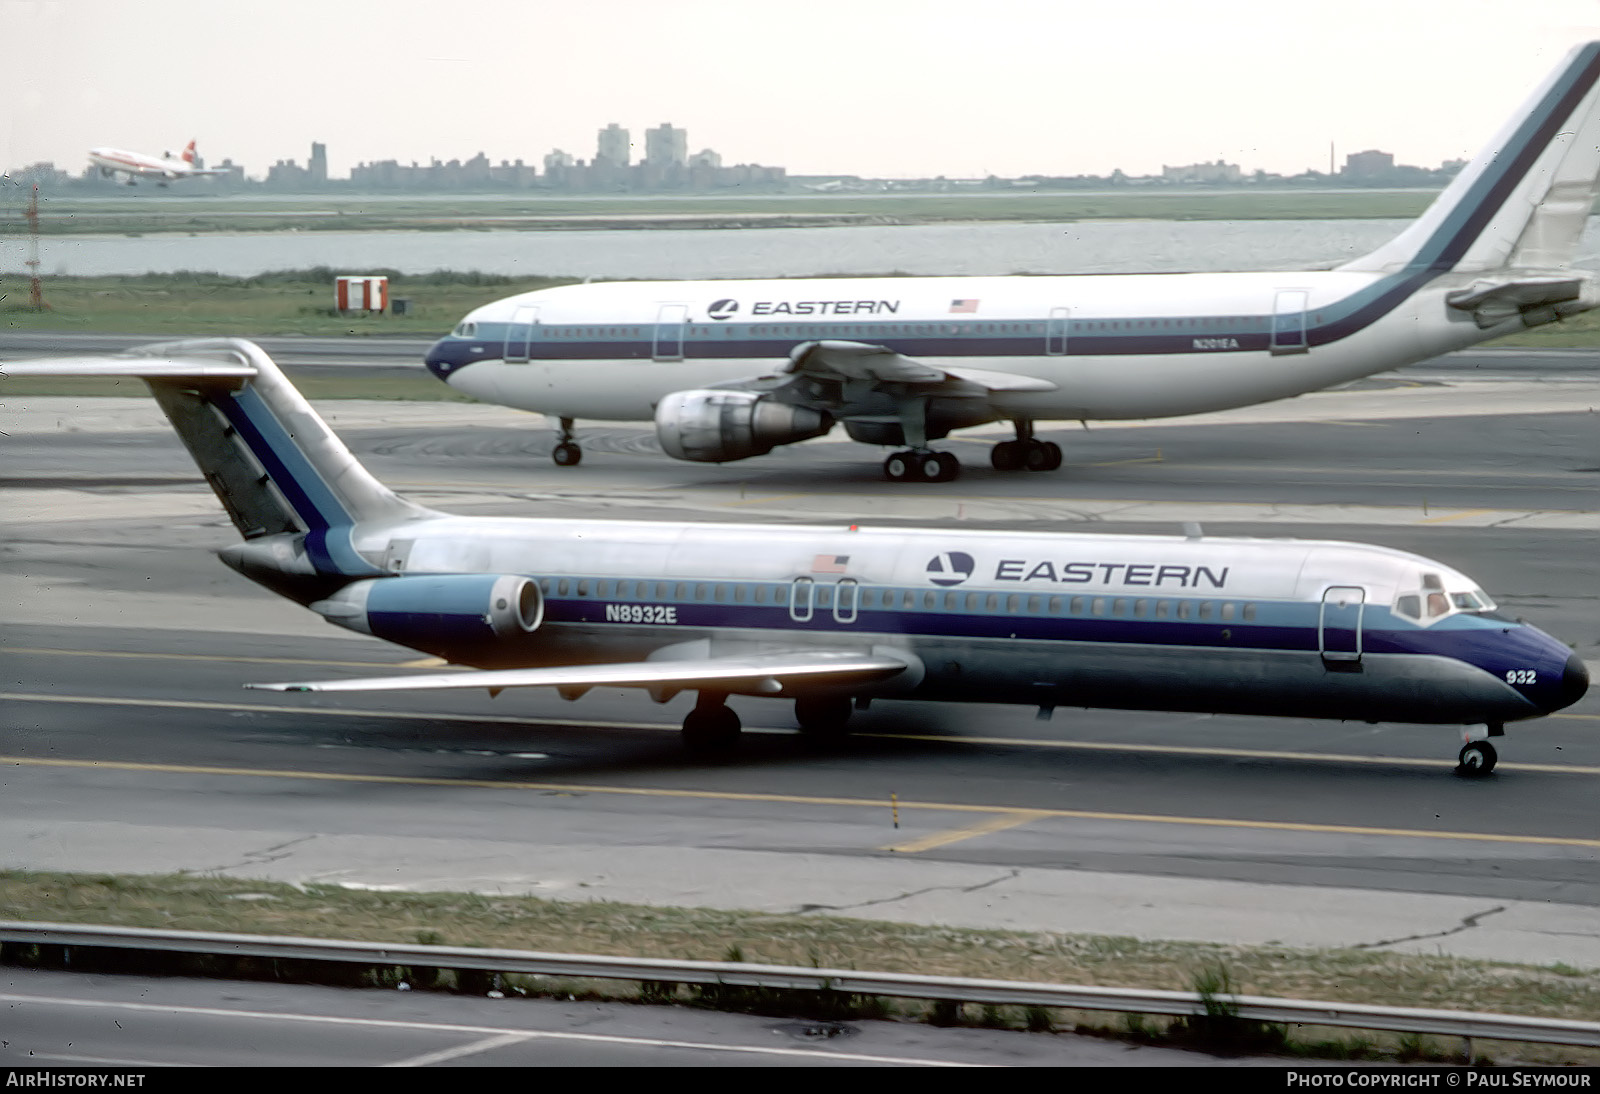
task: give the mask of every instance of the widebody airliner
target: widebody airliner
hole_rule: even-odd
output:
[[[1028,704],[1046,715],[1058,705],[1466,725],[1459,771],[1487,774],[1504,725],[1571,705],[1589,686],[1585,666],[1564,643],[1500,612],[1479,585],[1451,567],[1414,554],[1354,543],[1205,537],[1196,529],[1172,537],[843,526],[813,527],[469,517],[433,511],[391,493],[361,465],[259,347],[240,339],[164,343],[124,355],[6,363],[6,374],[143,377],[244,538],[219,552],[226,565],[340,626],[468,666],[466,671],[259,685],[292,692],[553,686],[573,700],[594,687],[640,686],[660,701],[695,692],[682,732],[692,749],[727,748],[742,728],[728,695],[791,700],[801,730],[824,736],[843,732],[852,711],[878,698]]]
[[[97,147],[88,151],[91,164],[98,169],[102,177],[111,178],[121,175],[128,185],[135,185],[139,179],[152,180],[163,186],[178,179],[228,175],[227,169],[209,169],[197,166],[196,141],[190,140],[179,158],[165,152],[161,157],[109,147]]]
[[[1600,304],[1600,286],[1571,264],[1600,179],[1600,42],[1579,47],[1416,222],[1380,249],[1330,270],[1300,272],[648,282],[575,285],[521,294],[475,309],[429,350],[425,361],[436,377],[479,399],[543,413],[560,425],[553,460],[568,467],[582,459],[573,426],[578,419],[653,421],[662,450],[679,459],[720,463],[751,457],[843,427],[855,442],[906,447],[887,456],[883,472],[892,481],[948,481],[960,472],[955,455],[931,447],[953,430],[995,422],[1012,422],[1016,438],[993,445],[995,469],[1047,471],[1063,462],[1059,445],[1033,436],[1037,422],[1153,418],[1219,410],[1289,397],[1405,365],[1578,313]]]

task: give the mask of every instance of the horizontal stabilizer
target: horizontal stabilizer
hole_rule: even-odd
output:
[[[243,361],[155,356],[113,355],[69,356],[0,363],[0,377],[122,377],[164,379],[222,379],[255,377],[259,371],[253,364]]]
[[[1479,326],[1486,329],[1518,314],[1581,299],[1586,279],[1582,274],[1533,275],[1504,279],[1478,279],[1465,288],[1449,293],[1446,298],[1450,307],[1472,312]],[[1557,317],[1552,313],[1547,316],[1529,317],[1546,323]]]
[[[244,685],[250,689],[292,692],[343,692],[404,690],[495,689],[544,686],[571,689],[607,686],[691,689],[713,687],[726,691],[773,695],[784,692],[791,684],[852,684],[885,679],[907,670],[906,660],[851,651],[827,650],[801,650],[784,653],[767,653],[738,657],[465,672],[336,680]]]

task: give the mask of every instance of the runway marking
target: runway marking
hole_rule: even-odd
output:
[[[250,712],[406,721],[448,721],[534,727],[641,730],[677,733],[678,726],[661,722],[559,719],[531,716],[391,710],[371,708],[338,708],[192,700],[168,700],[30,693],[0,692],[0,700],[31,702]],[[1212,757],[1346,763],[1398,767],[1454,767],[1452,760],[1230,748],[1219,746],[1164,745],[957,735],[858,732],[850,735],[859,738],[984,746],[997,745],[1065,750],[1186,755]],[[1502,762],[1498,769],[1557,774],[1600,775],[1600,766]],[[796,735],[799,731],[793,728],[744,726],[744,733],[768,735]],[[1554,714],[1552,718],[1600,720],[1600,715]]]
[[[470,1055],[479,1055],[497,1048],[520,1043],[529,1039],[526,1033],[517,1032],[488,1037],[463,1045],[428,1053],[402,1060],[392,1061],[381,1066],[390,1067],[424,1067]]]
[[[883,812],[885,802],[873,799],[768,793],[638,787],[592,784],[307,771],[113,761],[51,759],[0,755],[0,765],[170,774],[302,780],[322,782],[525,791],[579,796],[594,794],[688,800],[748,802],[764,804],[841,806]],[[1031,809],[1029,820],[1087,820],[1321,834],[1393,837],[1600,849],[1600,839],[1592,838],[1478,833],[1297,822],[1059,809]],[[1015,807],[977,804],[902,800],[897,803],[900,810],[1013,815],[1021,811]]]
[[[287,1022],[314,1023],[374,1029],[450,1033],[533,1040],[560,1040],[613,1045],[678,1048],[751,1055],[771,1055],[848,1061],[955,1067],[976,1067],[981,1065],[931,1059],[893,1057],[815,1049],[706,1043],[667,1039],[434,1022],[394,1020],[257,1011],[231,1008],[93,1000],[0,993],[0,1003],[10,1004],[113,1009],[167,1015],[182,1014],[221,1018],[245,1018]]]
[[[1024,825],[1036,820],[1048,818],[1051,814],[1035,810],[1023,810],[1005,813],[977,824],[933,834],[918,840],[885,846],[881,850],[906,854],[913,854]]]
[[[1447,516],[1429,517],[1420,520],[1418,524],[1436,524],[1450,522],[1489,514],[1496,511],[1489,509],[1472,509],[1461,511]]]

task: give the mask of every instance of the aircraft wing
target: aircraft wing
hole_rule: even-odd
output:
[[[290,692],[326,691],[331,692],[462,689],[483,688],[496,692],[503,688],[549,686],[572,698],[595,686],[647,687],[666,696],[684,690],[714,687],[731,692],[775,695],[804,684],[846,685],[886,679],[908,669],[906,660],[848,650],[798,649],[750,653],[742,656],[503,670],[478,670],[448,673],[246,685],[250,689]]]
[[[852,341],[825,340],[803,343],[792,351],[786,372],[818,379],[868,381],[878,385],[888,384],[927,388],[930,394],[961,395],[980,395],[998,391],[1052,391],[1058,387],[1055,383],[1033,377],[982,369],[932,367],[884,346]]]

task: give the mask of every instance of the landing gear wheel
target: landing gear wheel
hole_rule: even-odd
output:
[[[564,442],[555,446],[552,452],[552,460],[556,465],[564,467],[576,466],[581,462],[582,450],[576,443]]]
[[[795,700],[795,716],[803,735],[815,741],[827,741],[841,739],[849,734],[848,724],[853,708],[849,697],[802,697]]]
[[[933,482],[944,482],[951,481],[959,475],[960,465],[956,457],[949,453],[935,453],[929,452],[918,455],[918,471],[922,481]]]
[[[681,732],[685,747],[692,753],[700,755],[723,753],[731,750],[738,741],[742,726],[737,714],[726,706],[721,704],[714,706],[698,706],[685,717]]]
[[[1456,773],[1463,778],[1481,778],[1491,774],[1497,761],[1497,752],[1493,745],[1486,741],[1469,741],[1460,751]]]
[[[1044,452],[1044,463],[1036,470],[1049,471],[1055,471],[1061,467],[1063,460],[1063,454],[1059,445],[1054,442],[1038,442],[1039,448]],[[1030,470],[1034,469],[1030,464]]]
[[[884,461],[884,476],[891,482],[904,482],[911,476],[914,466],[914,454],[909,452],[897,452],[892,454]]]
[[[1024,446],[1022,442],[1016,441],[1004,441],[994,445],[991,451],[991,463],[994,469],[1002,471],[1013,471],[1022,467],[1024,459]]]

